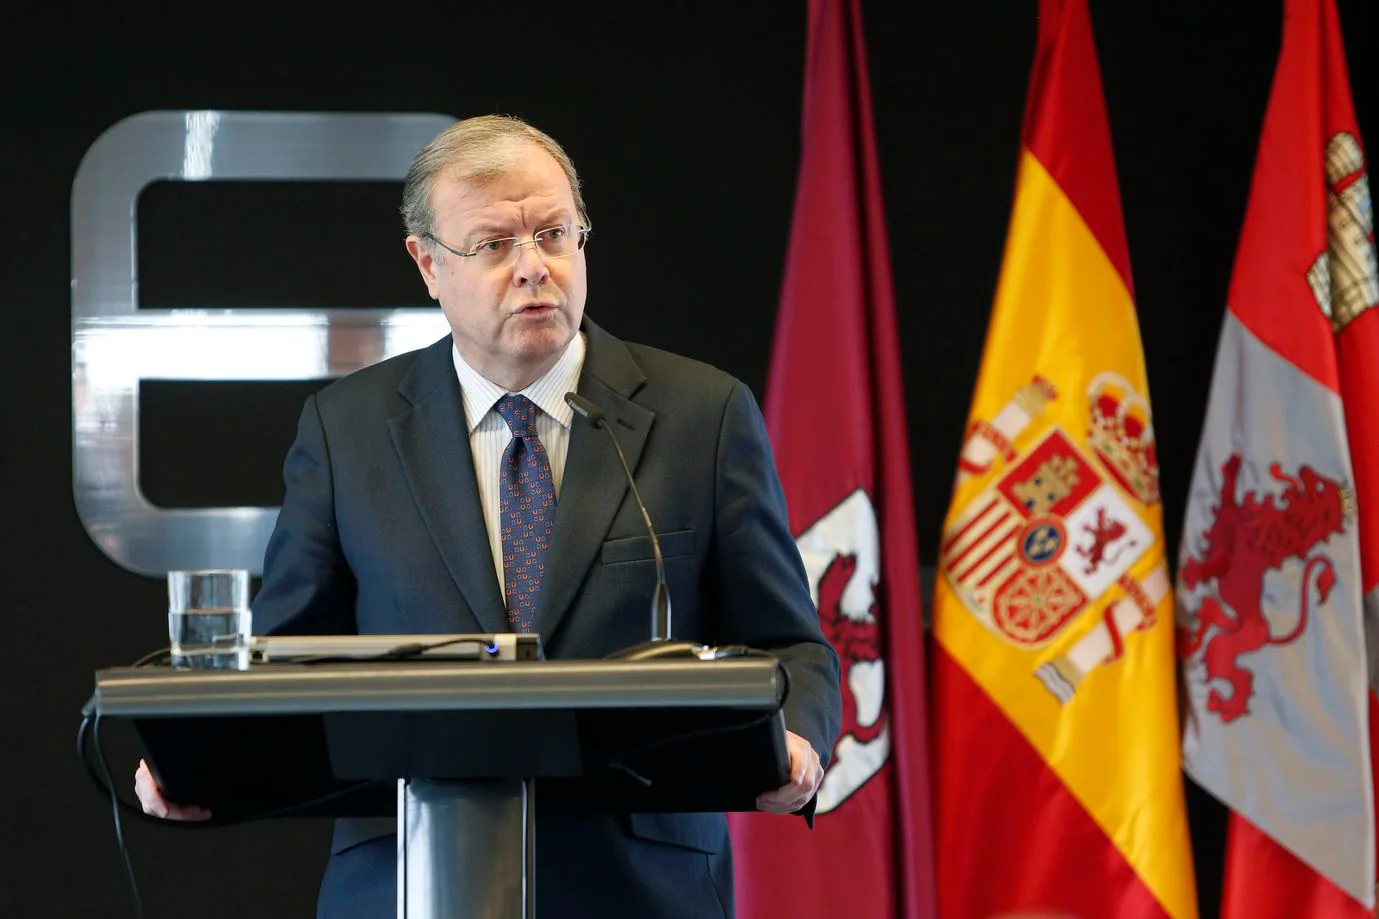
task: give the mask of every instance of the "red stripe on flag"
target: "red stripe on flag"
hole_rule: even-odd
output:
[[[1228,834],[1225,874],[1223,880],[1221,915],[1262,919],[1372,919],[1374,914],[1237,813],[1232,812]]]
[[[1338,386],[1334,336],[1307,280],[1308,263],[1327,248],[1327,192],[1325,172],[1320,163],[1329,130],[1337,126],[1324,107],[1341,91],[1349,100],[1349,84],[1324,81],[1338,61],[1344,82],[1344,59],[1333,7],[1327,0],[1284,3],[1284,32],[1252,177],[1250,195],[1228,293],[1228,308],[1268,347],[1322,385],[1335,390]],[[1344,125],[1354,131],[1353,111]]]
[[[976,584],[977,588],[981,588],[985,587],[999,575],[1006,571],[1010,566],[1015,563],[1015,558],[1013,554],[1002,561],[1001,564],[992,569],[983,579]]]
[[[1017,910],[1062,910],[1087,919],[1162,919],[1168,915],[1136,875],[1117,848],[1018,730],[942,646],[936,643],[931,663],[935,706],[963,716],[938,719],[934,748],[937,794],[935,798],[936,837],[943,842],[936,849],[940,915],[946,919],[982,919]],[[1011,828],[1036,828],[1037,840]]]
[[[1133,286],[1107,117],[1090,21],[1084,0],[1041,0],[1038,49],[1029,86],[1022,135],[1024,144],[1050,174],[1085,221],[1133,297]]]
[[[957,580],[961,582],[965,580],[972,574],[996,552],[1004,549],[1009,551],[1009,545],[1005,541],[1003,532],[1002,539],[994,540],[988,550],[957,575]],[[955,566],[973,548],[979,547],[987,542],[995,531],[1008,521],[1008,514],[998,519],[988,530],[981,535],[974,545],[957,558],[953,559],[950,568]]]
[[[970,529],[982,520],[991,512],[999,508],[999,503],[993,500],[989,502],[965,524],[950,537],[942,546],[942,552],[946,554],[951,552],[953,546],[960,542]],[[980,541],[974,539],[974,544]]]

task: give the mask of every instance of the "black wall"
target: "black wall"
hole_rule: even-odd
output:
[[[697,356],[737,374],[762,394],[795,181],[805,18],[803,2],[438,4],[313,15],[284,6],[267,13],[170,5],[160,14],[104,10],[10,11],[0,32],[0,243],[0,516],[0,739],[0,787],[9,797],[0,817],[0,916],[132,916],[109,811],[78,764],[72,741],[96,668],[126,663],[166,643],[164,586],[111,564],[84,533],[73,506],[71,481],[70,186],[83,152],[112,123],[142,110],[177,109],[516,112],[561,139],[581,169],[596,230],[589,252],[590,314],[617,335]],[[1037,3],[874,4],[866,12],[870,66],[898,301],[923,562],[931,565],[982,344],[1008,217]],[[1169,542],[1175,545],[1230,271],[1280,32],[1281,3],[1244,0],[1155,3],[1092,1],[1158,430]],[[220,305],[308,305],[420,303],[425,294],[405,259],[392,189],[357,189],[332,202],[311,190],[246,191],[237,198],[163,190],[140,205],[145,306],[221,300]],[[290,440],[303,386],[153,388],[145,395],[143,488],[165,506],[278,502],[280,457]],[[325,854],[326,826],[300,821],[198,834],[125,823],[125,835],[149,916],[308,916]],[[1372,0],[1340,0],[1362,134],[1379,139],[1379,25]],[[1192,799],[1205,916],[1215,914],[1220,813],[1196,792]],[[118,784],[128,791],[133,754],[113,730],[110,751]]]

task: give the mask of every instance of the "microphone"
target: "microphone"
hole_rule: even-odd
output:
[[[650,606],[650,640],[615,653],[612,657],[631,660],[641,660],[659,657],[691,656],[698,653],[700,646],[687,642],[671,642],[671,604],[660,545],[647,508],[640,494],[618,439],[608,424],[604,411],[591,401],[575,392],[566,392],[563,398],[571,408],[594,427],[605,431],[612,442],[651,541],[656,569],[656,583]]]

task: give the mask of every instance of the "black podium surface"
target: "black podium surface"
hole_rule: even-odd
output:
[[[754,811],[757,795],[787,783],[789,767],[782,708],[790,683],[783,663],[766,654],[752,653],[733,658],[577,661],[412,659],[368,662],[256,663],[245,671],[179,670],[164,666],[99,670],[92,707],[98,719],[128,719],[139,735],[156,779],[169,800],[208,806],[218,822],[309,816],[396,816],[399,919],[536,919],[535,812],[549,805],[619,812]]]
[[[147,751],[149,764],[169,799],[206,805],[222,820],[262,815],[319,816],[382,816],[396,812],[398,779],[537,779],[544,799],[609,811],[753,811],[756,796],[789,780],[781,707],[788,683],[782,663],[764,656],[720,660],[588,661],[394,661],[375,663],[256,664],[246,671],[177,670],[167,667],[115,668],[97,672],[95,699],[100,717],[130,719]]]

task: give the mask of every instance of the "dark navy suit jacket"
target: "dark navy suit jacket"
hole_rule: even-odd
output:
[[[263,584],[253,603],[256,632],[299,634],[509,632],[479,500],[460,391],[448,339],[388,360],[333,382],[307,401],[285,465],[286,497],[266,554]],[[658,532],[674,609],[674,637],[714,645],[741,644],[772,650],[786,662],[791,678],[784,720],[827,760],[840,726],[838,658],[820,631],[758,406],[746,386],[718,369],[661,351],[621,342],[585,318],[586,358],[577,390],[606,411]],[[702,917],[732,915],[731,854],[723,814],[565,814],[545,798],[537,816],[537,902],[544,915]],[[537,628],[549,659],[598,658],[647,638],[649,596],[656,577],[650,540],[608,436],[575,418],[537,612]],[[328,868],[320,899],[321,916],[378,919],[394,914],[363,906],[372,897],[391,911],[395,869],[387,821],[340,820],[332,848],[332,865],[372,839],[377,854],[372,867]]]

